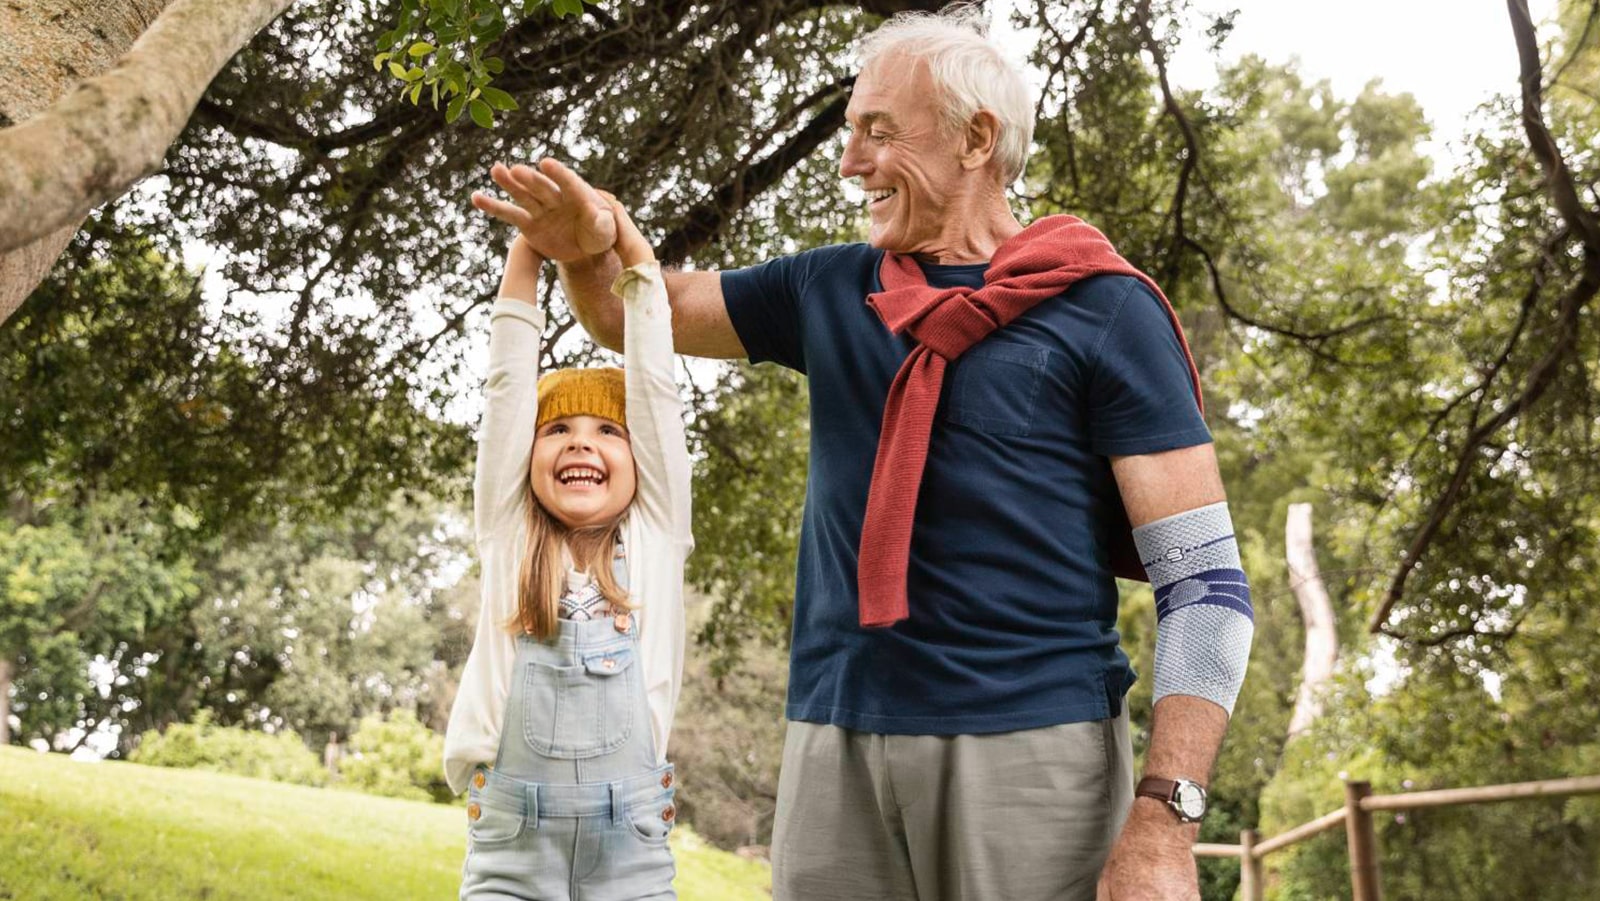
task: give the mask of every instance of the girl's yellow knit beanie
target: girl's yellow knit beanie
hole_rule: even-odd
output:
[[[626,425],[626,395],[623,369],[614,367],[568,368],[551,371],[540,378],[537,385],[538,414],[536,428],[541,427],[551,420],[577,415],[592,415]]]

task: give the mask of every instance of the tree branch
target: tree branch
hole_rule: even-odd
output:
[[[1432,417],[1408,456],[1405,466],[1408,470],[1426,447],[1436,429],[1463,403],[1476,397],[1481,399],[1508,364],[1515,349],[1519,343],[1539,299],[1551,266],[1554,251],[1568,236],[1568,231],[1562,227],[1544,246],[1544,251],[1534,269],[1528,290],[1523,295],[1518,318],[1499,355],[1481,376],[1477,384],[1454,397]]]
[[[730,218],[756,196],[775,183],[795,165],[806,157],[842,127],[848,96],[839,96],[783,145],[758,162],[739,173],[717,190],[709,200],[690,209],[679,227],[666,235],[658,245],[658,256],[664,265],[678,264],[710,242]],[[840,82],[839,89],[841,94],[846,90],[846,83]]]
[[[253,35],[288,7],[290,0],[174,0],[111,71],[86,81],[48,110],[0,133],[0,253],[10,252],[62,228],[76,225],[95,207],[126,192],[138,180],[158,170],[167,148],[181,131],[210,81],[233,54]]]
[[[1139,30],[1156,66],[1165,114],[1176,122],[1182,135],[1185,150],[1169,210],[1168,216],[1173,226],[1173,233],[1167,258],[1163,265],[1161,281],[1173,291],[1180,273],[1181,250],[1190,244],[1186,237],[1184,217],[1189,182],[1198,165],[1200,152],[1198,139],[1191,123],[1173,94],[1168,77],[1166,55],[1151,26],[1150,0],[1140,0],[1136,13]]]
[[[1269,322],[1246,314],[1232,304],[1223,282],[1220,270],[1208,248],[1186,235],[1183,240],[1186,246],[1200,257],[1207,271],[1213,294],[1227,316],[1250,327],[1301,342],[1312,355],[1327,362],[1342,365],[1348,361],[1326,351],[1321,345],[1335,338],[1395,318],[1388,314],[1353,320],[1339,326],[1319,331],[1303,331]]]
[[[1572,174],[1544,120],[1542,106],[1542,68],[1535,31],[1525,0],[1508,0],[1521,71],[1522,121],[1530,149],[1546,174],[1546,188],[1556,208],[1568,226],[1583,242],[1586,252],[1586,270],[1600,270],[1600,224],[1600,217],[1582,205]]]
[[[1545,188],[1567,228],[1583,242],[1583,267],[1579,279],[1568,288],[1559,302],[1551,347],[1529,370],[1521,392],[1485,423],[1475,424],[1457,454],[1454,471],[1443,493],[1435,499],[1424,522],[1407,547],[1368,629],[1374,633],[1387,632],[1387,619],[1404,591],[1405,583],[1441,529],[1478,464],[1477,455],[1499,431],[1540,400],[1554,380],[1562,364],[1576,351],[1580,315],[1600,290],[1600,221],[1594,212],[1583,207],[1570,171],[1544,121],[1542,106],[1542,69],[1536,34],[1525,0],[1507,0],[1520,66],[1522,120],[1530,151],[1545,173]],[[1480,396],[1479,410],[1485,397]]]
[[[552,34],[553,18],[542,10],[522,20],[486,50],[486,55],[512,57],[506,72],[495,81],[498,88],[514,94],[535,89],[542,93],[586,84],[603,85],[609,72],[642,54],[642,44],[654,40],[631,22],[619,24],[609,16],[599,19],[605,27],[597,33],[583,27],[553,45],[545,46],[538,40]],[[447,128],[443,115],[399,99],[390,99],[369,121],[321,134],[308,130],[287,115],[264,121],[207,97],[196,109],[204,120],[235,134],[252,137],[319,156],[391,136],[398,130],[418,128],[432,135]],[[682,34],[664,43],[659,52],[668,54],[683,46],[691,36]],[[666,17],[686,14],[683,3],[659,12]]]

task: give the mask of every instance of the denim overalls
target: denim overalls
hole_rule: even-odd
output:
[[[461,899],[518,899],[522,901],[633,901],[675,899],[675,866],[667,839],[675,818],[673,765],[658,764],[640,664],[637,616],[623,614],[589,621],[560,620],[558,635],[549,643],[520,635],[495,766],[474,771],[469,792],[469,845],[460,895]],[[627,585],[621,556],[614,567],[619,584]]]

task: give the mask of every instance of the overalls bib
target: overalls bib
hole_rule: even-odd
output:
[[[667,841],[675,817],[673,764],[658,764],[641,665],[637,616],[626,614],[589,621],[560,620],[558,634],[548,643],[520,635],[495,767],[477,767],[469,791],[469,845],[460,895],[462,900],[515,899],[522,901],[659,901],[677,898],[672,884],[676,869]],[[621,586],[627,582],[620,556],[614,570]]]

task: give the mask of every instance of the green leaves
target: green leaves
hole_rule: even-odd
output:
[[[534,16],[545,10],[557,18],[582,16],[586,4],[597,0],[523,0],[519,3],[505,3],[500,0],[403,0],[396,25],[377,39],[378,53],[373,57],[374,68],[381,72],[387,64],[389,75],[405,83],[400,95],[418,106],[424,86],[429,88],[435,109],[441,96],[447,98],[445,117],[452,124],[466,111],[479,127],[490,128],[494,123],[494,112],[515,110],[520,107],[510,93],[490,86],[493,78],[506,70],[503,58],[484,55],[505,34],[510,24],[509,15]],[[393,60],[397,56],[414,61],[410,66]]]
[[[175,723],[165,733],[151,730],[144,734],[129,759],[149,766],[200,769],[300,785],[323,786],[328,782],[328,771],[292,729],[270,734],[237,726],[225,726],[215,723],[211,710],[200,710],[191,723]]]
[[[410,711],[402,708],[388,714],[372,713],[362,718],[356,732],[349,738],[353,754],[342,764],[341,773],[345,786],[368,793],[417,800],[450,801],[453,795],[443,778],[443,737],[431,730]]]
[[[481,96],[485,102],[495,110],[514,110],[518,108],[515,100],[511,95],[501,90],[491,87],[483,87]]]

